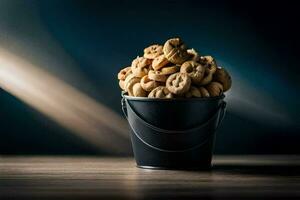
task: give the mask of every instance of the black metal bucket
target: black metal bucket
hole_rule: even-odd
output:
[[[128,121],[131,128],[131,140],[135,159],[138,167],[160,169],[209,169],[211,166],[211,162],[216,130],[225,116],[226,104],[224,100],[224,95],[218,97],[206,98],[172,99],[156,99],[140,97],[133,97],[122,94],[122,109]]]

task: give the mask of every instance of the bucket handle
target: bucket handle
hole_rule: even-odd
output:
[[[160,128],[151,124],[147,122],[138,115],[131,106],[129,102],[127,102],[129,104],[127,104],[130,108],[136,117],[140,119],[140,121],[150,128],[159,132],[166,133],[168,134],[169,133],[173,134],[178,133],[184,133],[189,132],[196,131],[199,129],[200,129],[214,119],[214,118],[218,113],[219,109],[221,109],[221,111],[217,126],[215,130],[217,130],[219,126],[223,120],[225,116],[226,110],[226,103],[227,102],[223,101],[222,102],[218,109],[212,117],[205,122],[200,125],[197,126],[190,129],[182,130],[169,130]],[[125,117],[128,118],[127,113],[126,100],[124,97],[122,97],[121,102],[122,110]]]

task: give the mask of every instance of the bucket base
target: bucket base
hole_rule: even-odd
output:
[[[212,165],[197,167],[164,167],[152,166],[136,165],[137,168],[145,169],[158,170],[178,170],[195,171],[210,171],[212,169]]]

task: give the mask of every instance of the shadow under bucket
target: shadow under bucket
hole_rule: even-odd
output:
[[[224,117],[225,113],[226,104],[223,100],[225,96],[206,98],[172,99],[156,99],[144,97],[132,97],[122,93],[122,109],[128,121],[131,128],[131,140],[135,159],[138,167],[158,169],[209,169],[211,166],[211,162],[214,144],[216,130],[219,126]]]

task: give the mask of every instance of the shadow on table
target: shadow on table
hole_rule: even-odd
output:
[[[234,174],[256,175],[275,176],[299,176],[300,174],[300,164],[294,165],[296,164],[284,164],[286,165],[278,164],[279,165],[274,164],[270,165],[255,165],[251,164],[247,165],[248,164],[220,164],[213,166],[212,171],[213,172],[222,172]]]

